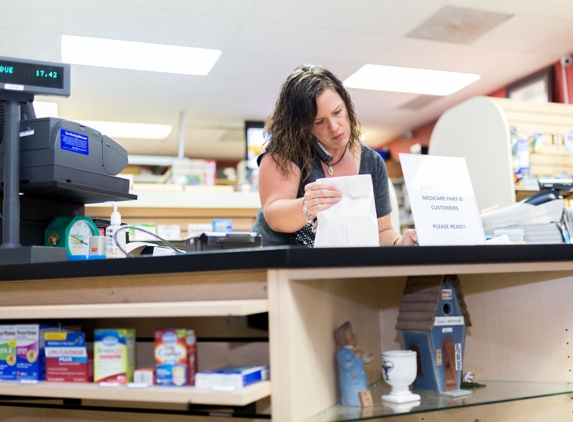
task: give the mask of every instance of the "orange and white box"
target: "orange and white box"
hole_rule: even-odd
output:
[[[170,386],[182,386],[187,385],[188,371],[187,342],[187,330],[183,329],[166,329],[155,331],[155,381],[157,385]]]

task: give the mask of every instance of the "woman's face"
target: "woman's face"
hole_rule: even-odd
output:
[[[327,149],[332,150],[346,147],[349,140],[350,132],[350,124],[347,110],[344,101],[337,92],[330,88],[326,88],[322,93],[317,96],[317,113],[313,123],[311,132]]]

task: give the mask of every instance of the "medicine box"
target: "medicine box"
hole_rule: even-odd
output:
[[[188,374],[187,378],[188,382],[188,385],[193,386],[195,385],[195,379],[198,368],[197,363],[197,343],[196,334],[194,329],[188,329],[186,336],[187,349],[188,361]]]
[[[162,238],[168,240],[177,240],[181,239],[181,229],[180,225],[176,224],[158,224],[157,227],[157,234]]]
[[[16,325],[16,372],[17,380],[33,380],[40,381],[45,379],[45,362],[44,339],[44,334],[50,332],[58,332],[61,328],[56,324],[29,324],[25,325]]]
[[[188,369],[187,344],[187,334],[185,329],[166,329],[155,331],[155,372],[156,378],[155,380],[157,385],[172,386],[182,386],[187,385]]]
[[[136,228],[127,229],[129,236],[129,241],[138,241],[157,240],[156,233],[157,235],[157,227],[156,223],[152,222],[137,222],[130,225]],[[135,229],[137,228],[142,229],[141,230]]]
[[[134,384],[144,385],[143,384],[150,386],[155,384],[155,372],[154,368],[139,368],[134,371]]]
[[[0,380],[16,380],[16,325],[0,325]]]
[[[80,332],[62,332],[60,333],[48,333],[44,334],[45,344],[46,368],[46,381],[55,382],[93,382],[93,355],[87,352],[85,334]]]
[[[94,331],[94,382],[98,383],[102,382],[117,383],[121,385],[125,385],[129,382],[133,382],[133,378],[135,367],[136,356],[135,347],[135,329],[99,329]]]
[[[233,230],[233,220],[231,219],[213,219],[212,222],[212,231],[215,232],[232,232]]]
[[[202,372],[196,373],[196,387],[201,388],[222,391],[232,391],[237,390],[257,382],[269,379],[269,366],[248,366],[244,367],[236,366],[229,366],[216,370]]]

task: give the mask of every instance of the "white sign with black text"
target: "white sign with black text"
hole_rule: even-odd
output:
[[[414,219],[420,246],[455,245],[478,245],[485,244],[485,237],[481,220],[465,159],[460,157],[450,157],[410,154],[399,154],[401,165]]]

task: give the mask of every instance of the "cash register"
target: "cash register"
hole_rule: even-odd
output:
[[[129,181],[116,175],[128,165],[127,151],[113,140],[96,130],[78,123],[58,118],[36,118],[33,107],[34,95],[41,95],[69,97],[70,93],[70,64],[0,57],[0,153],[3,158],[0,162],[0,192],[3,201],[0,255],[0,264],[55,261],[68,259],[63,248],[43,247],[43,231],[54,217],[64,215],[85,215],[85,204],[138,199],[135,195],[129,194]]]

